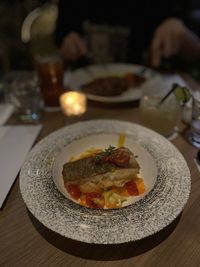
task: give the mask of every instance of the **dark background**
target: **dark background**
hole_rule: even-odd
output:
[[[48,4],[55,4],[59,1],[53,0],[49,1],[41,0],[0,0],[0,75],[5,73],[11,70],[28,69],[33,69],[33,57],[32,52],[30,47],[30,43],[26,43],[22,42],[21,37],[21,28],[24,20],[29,13],[36,8],[43,7]],[[185,65],[180,62],[171,62],[167,61],[160,67],[166,69],[175,68],[182,69],[189,72],[195,78],[200,79],[200,63],[198,62],[193,63]],[[190,12],[190,23],[189,27],[196,33],[200,36],[200,0],[190,0],[191,11]]]

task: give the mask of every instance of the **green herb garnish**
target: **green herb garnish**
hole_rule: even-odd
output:
[[[111,155],[116,148],[113,146],[109,145],[109,147],[107,148],[102,152],[95,156],[95,158],[96,162],[102,161],[101,160],[105,157],[107,157]]]
[[[106,156],[108,156],[112,154],[115,149],[115,147],[110,145],[109,146],[106,150],[105,148],[105,151],[102,153]]]

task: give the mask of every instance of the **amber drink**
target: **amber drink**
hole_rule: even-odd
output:
[[[63,79],[64,70],[63,68],[63,64],[60,58],[58,57],[48,57],[38,60],[37,65],[37,70],[39,78],[41,92],[44,100],[45,106],[50,107],[54,107],[59,106],[59,99],[60,95],[64,92]]]

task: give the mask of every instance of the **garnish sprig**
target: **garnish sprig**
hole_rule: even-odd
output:
[[[104,151],[100,153],[95,156],[95,160],[96,162],[100,162],[102,159],[111,155],[112,155],[112,154],[116,148],[113,146],[109,145],[109,147],[104,150]]]
[[[158,104],[158,108],[173,92],[178,102],[181,106],[185,104],[191,97],[191,93],[189,89],[185,86],[181,86],[179,85],[180,84],[174,83],[173,82],[171,90],[162,98]]]

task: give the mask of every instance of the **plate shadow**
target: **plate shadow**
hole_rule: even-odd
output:
[[[153,248],[158,245],[166,239],[175,229],[181,217],[182,213],[169,225],[157,233],[153,235],[138,241],[125,243],[121,244],[110,244],[106,245],[98,244],[91,244],[78,241],[74,240],[64,237],[53,231],[47,228],[42,224],[30,213],[28,209],[27,210],[28,214],[32,223],[36,229],[42,236],[44,239],[57,248],[69,254],[86,259],[102,261],[106,261],[119,260],[133,257],[143,253]]]

